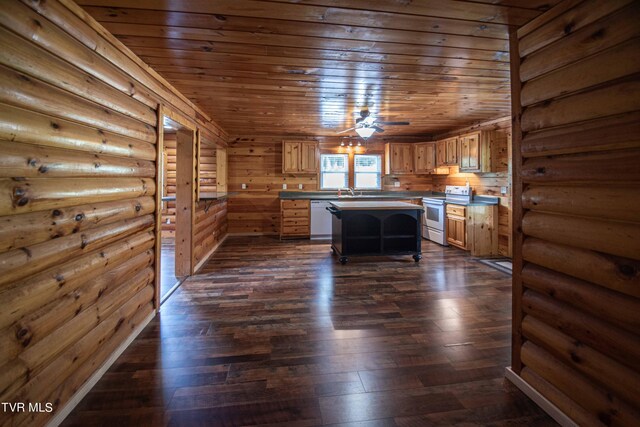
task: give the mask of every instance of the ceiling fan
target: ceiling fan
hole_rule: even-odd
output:
[[[365,108],[359,112],[360,117],[356,119],[356,126],[337,132],[339,134],[354,130],[364,139],[368,138],[375,132],[383,133],[384,129],[379,125],[408,125],[411,123],[404,121],[391,122],[389,121],[382,121],[372,116],[368,108]]]

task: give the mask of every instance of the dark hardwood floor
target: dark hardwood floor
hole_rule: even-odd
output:
[[[463,251],[423,242],[424,259],[418,265],[409,257],[375,258],[351,258],[347,265],[340,265],[326,244],[307,241],[280,241],[274,238],[229,237],[197,277],[188,278],[163,306],[160,316],[155,318],[64,422],[68,426],[159,426],[230,426],[255,425],[302,426],[326,425],[355,426],[547,426],[556,424],[518,390],[503,379],[504,369],[510,362],[510,276],[475,261]]]

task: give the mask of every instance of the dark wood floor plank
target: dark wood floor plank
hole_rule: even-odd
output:
[[[345,266],[338,264],[326,243],[311,241],[282,241],[266,237],[230,237],[198,274],[186,280],[162,307],[161,314],[152,321],[73,412],[63,425],[239,426],[244,425],[313,426],[322,425],[376,427],[414,426],[555,425],[551,419],[517,389],[504,382],[504,368],[510,364],[510,276],[475,261],[466,252],[423,242],[423,259],[419,264],[407,257],[354,258]]]

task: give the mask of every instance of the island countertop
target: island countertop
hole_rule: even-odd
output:
[[[339,210],[424,210],[423,206],[404,202],[380,201],[359,201],[337,202],[330,201],[330,204]]]

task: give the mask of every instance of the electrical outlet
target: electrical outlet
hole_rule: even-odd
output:
[[[301,190],[303,189],[303,184],[298,184],[298,189]]]
[[[247,189],[247,185],[244,183],[242,183],[241,186],[242,189]]]
[[[394,183],[394,187],[395,187],[399,188],[401,185],[399,181],[395,181]]]
[[[500,190],[502,195],[506,195],[507,193],[507,188],[506,186],[502,186]]]
[[[285,183],[282,184],[282,189],[285,190],[287,189],[287,184]]]

